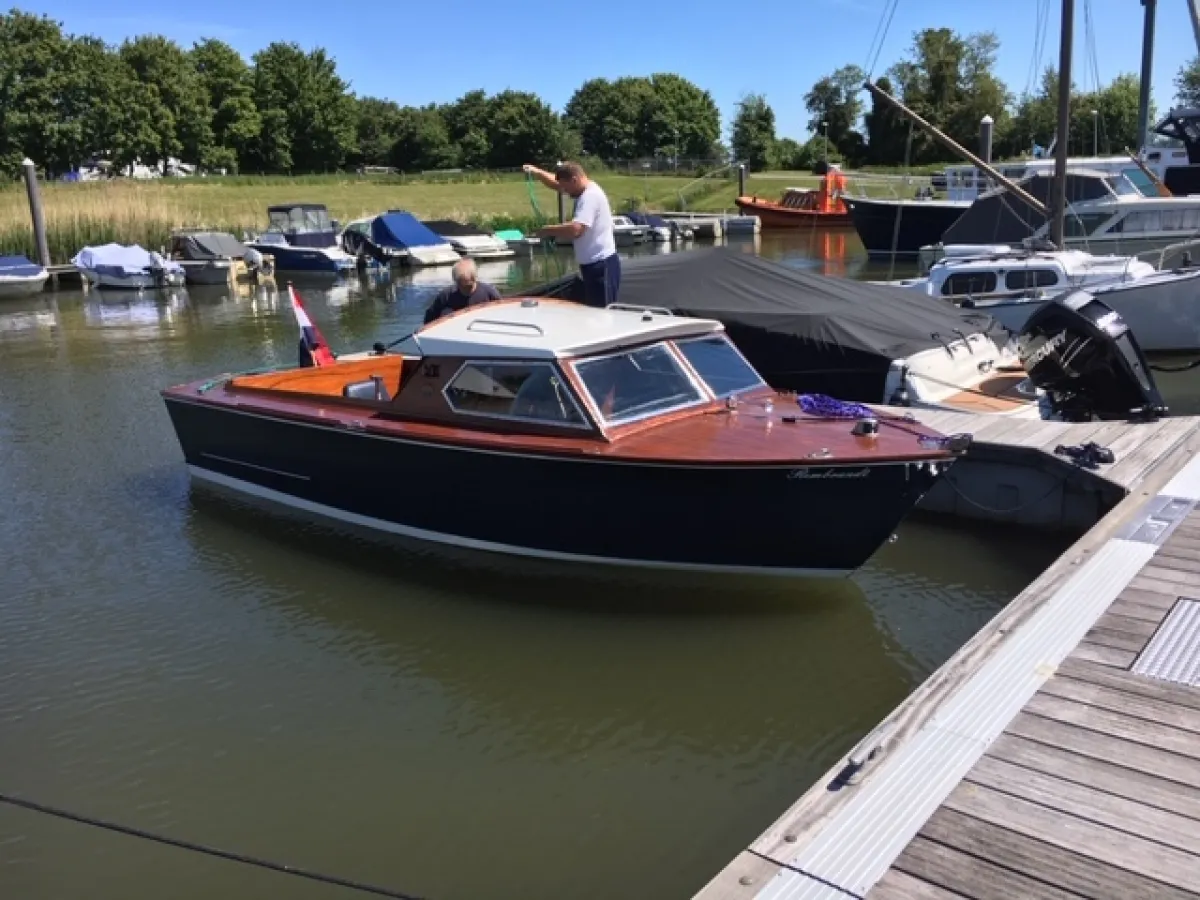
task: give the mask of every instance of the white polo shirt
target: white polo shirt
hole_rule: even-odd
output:
[[[616,253],[616,248],[610,204],[604,191],[594,182],[590,182],[576,200],[572,221],[586,226],[584,231],[574,242],[574,250],[577,261],[580,265],[594,263]]]

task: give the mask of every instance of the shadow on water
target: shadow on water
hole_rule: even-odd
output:
[[[852,580],[783,578],[654,571],[521,558],[378,534],[338,522],[312,519],[289,510],[253,502],[206,485],[192,485],[187,502],[192,512],[187,526],[198,540],[212,541],[243,528],[263,540],[275,542],[308,559],[479,603],[510,603],[533,607],[551,607],[595,614],[652,615],[750,614],[818,612],[838,604],[862,602],[862,593]]]

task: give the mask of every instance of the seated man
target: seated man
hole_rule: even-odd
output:
[[[451,273],[455,286],[442,289],[425,312],[424,324],[432,322],[444,315],[482,303],[500,300],[500,295],[493,286],[478,281],[476,265],[470,258],[463,258],[453,265]]]

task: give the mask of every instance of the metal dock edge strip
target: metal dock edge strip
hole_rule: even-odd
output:
[[[1175,683],[1200,687],[1200,601],[1181,597],[1138,657],[1131,669],[1133,673]]]
[[[1192,459],[1117,535],[1106,542],[1027,621],[1021,624],[970,679],[961,685],[913,736],[874,765],[880,769],[861,786],[848,787],[850,798],[797,854],[781,862],[785,866],[756,894],[757,900],[844,900],[848,897],[863,897],[879,881],[913,837],[1011,721],[1154,554],[1179,521],[1200,501],[1200,460]]]

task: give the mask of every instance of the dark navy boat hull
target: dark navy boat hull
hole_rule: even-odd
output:
[[[893,241],[896,256],[916,256],[922,247],[940,242],[943,234],[966,210],[970,204],[951,204],[945,201],[915,201],[899,203],[895,201],[877,201],[858,198],[842,198],[850,211],[853,225],[870,257],[889,257],[893,255]],[[897,216],[901,222],[897,233]]]
[[[309,424],[168,396],[165,401],[191,473],[199,479],[317,514],[399,535],[475,549],[543,558],[664,568],[784,574],[845,575],[860,567],[889,537],[938,476],[930,464],[914,462],[840,466],[804,466],[645,464],[600,458],[486,450],[368,434],[360,430]]]

